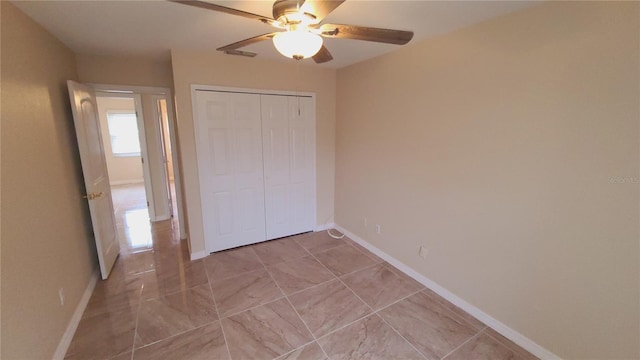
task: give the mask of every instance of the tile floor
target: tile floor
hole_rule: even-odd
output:
[[[133,203],[119,207],[122,227],[121,254],[109,279],[98,283],[66,356],[70,359],[415,359],[536,359],[532,355],[348,239],[335,240],[324,232],[304,234],[213,254],[203,260],[190,261],[185,242],[177,239],[174,222],[167,221],[150,225],[141,214],[127,216],[127,211],[139,211]],[[147,236],[142,240],[129,237]]]

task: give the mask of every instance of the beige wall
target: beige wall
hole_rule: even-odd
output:
[[[104,148],[110,183],[115,184],[131,183],[144,181],[141,156],[115,156],[112,151],[107,118],[108,111],[123,112],[135,112],[135,104],[133,99],[129,98],[101,97],[97,97],[97,104],[102,134]]]
[[[190,88],[190,84],[216,85],[220,86],[276,90],[295,90],[316,93],[317,179],[317,223],[323,224],[332,220],[334,204],[334,162],[336,71],[332,70],[302,65],[296,71],[296,63],[265,60],[258,58],[245,58],[217,53],[200,53],[176,50],[172,54],[178,127],[187,209],[189,217],[189,235],[192,253],[205,251],[196,156],[195,140]]]
[[[82,54],[78,54],[76,58],[77,60],[77,70],[80,81],[88,83],[109,84],[141,86],[172,87],[172,73],[170,61],[158,61],[143,57],[120,56],[120,57],[105,56]]]
[[[2,60],[1,68],[2,102],[2,229],[2,353],[0,357],[4,359],[42,359],[51,358],[97,264],[86,200],[82,199],[84,187],[66,84],[66,79],[77,79],[75,55],[61,43],[7,1],[2,1],[1,30]],[[65,304],[60,306],[58,296],[58,288],[64,288]]]
[[[336,222],[559,356],[567,358],[639,358],[639,178],[639,3],[559,2],[538,6],[414,45],[390,54],[338,71],[336,162]],[[426,261],[416,254],[421,243],[431,250]],[[382,225],[382,236],[374,235],[374,224]],[[362,217],[368,217],[369,228],[364,229]]]

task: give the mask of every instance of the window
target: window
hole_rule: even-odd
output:
[[[114,156],[124,157],[131,156],[140,156],[140,146],[139,137],[136,114],[134,113],[121,113],[107,112],[107,119],[108,127],[111,143],[112,152]]]

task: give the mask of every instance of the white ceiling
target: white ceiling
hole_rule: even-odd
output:
[[[168,58],[170,49],[183,49],[212,51],[219,47],[260,34],[272,32],[273,28],[254,20],[159,0],[136,1],[122,0],[101,0],[65,1],[13,1],[15,5],[43,26],[76,52],[103,55],[140,55],[158,58]],[[530,6],[536,1],[410,1],[348,0],[325,18],[324,23],[347,24],[415,31],[414,39],[407,46],[428,38]],[[334,57],[333,61],[320,65],[315,65],[311,59],[304,60],[308,65],[339,68],[396,50],[399,46],[346,39],[325,39],[325,44]],[[270,17],[272,1],[210,1],[215,3]],[[285,60],[274,48],[269,40],[240,49],[258,53],[258,57]]]

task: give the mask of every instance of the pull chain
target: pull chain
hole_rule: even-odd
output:
[[[299,118],[301,116],[300,101],[299,91],[300,81],[299,61],[300,60],[296,61],[296,94],[298,109],[298,114]]]
[[[299,64],[302,57],[296,59],[296,91],[295,93],[297,101],[298,111],[298,117],[302,116],[301,115],[300,102],[299,88],[300,84],[300,73],[299,68],[300,64]],[[297,0],[296,2],[297,12],[299,13],[301,9],[300,5],[301,1]]]

